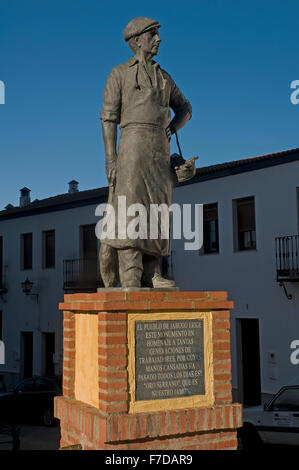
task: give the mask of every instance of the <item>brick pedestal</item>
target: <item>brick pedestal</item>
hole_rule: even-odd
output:
[[[226,292],[104,292],[92,294],[78,294],[66,295],[60,307],[64,312],[63,331],[63,396],[55,398],[55,416],[60,419],[61,431],[61,447],[79,444],[85,449],[130,450],[135,449],[174,450],[199,449],[237,449],[236,429],[242,425],[242,410],[240,404],[232,404],[231,384],[230,335],[229,311],[234,303],[227,301]],[[138,319],[139,314],[142,319],[156,317],[179,318],[200,315],[209,326],[210,339],[205,332],[209,347],[210,357],[207,374],[209,384],[209,394],[205,406],[200,406],[200,398],[193,402],[192,397],[175,400],[158,400],[164,406],[158,410],[146,408],[137,412],[132,401],[134,385],[130,373],[130,345],[128,341],[130,322],[132,318]],[[155,407],[155,400],[151,400],[152,406]],[[175,409],[171,403],[177,403]]]

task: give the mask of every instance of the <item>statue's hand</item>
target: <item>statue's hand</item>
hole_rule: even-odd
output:
[[[108,181],[109,186],[115,186],[116,182],[116,158],[113,160],[107,159],[106,162],[106,174]]]
[[[171,139],[172,134],[171,127],[169,126],[164,130],[166,131],[166,135],[168,139],[169,142]]]

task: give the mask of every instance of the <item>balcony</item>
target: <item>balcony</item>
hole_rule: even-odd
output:
[[[289,236],[279,237],[275,238],[276,250],[276,262],[277,282],[299,282],[299,235]]]
[[[7,293],[8,289],[7,290],[6,276],[7,266],[0,266],[0,295],[6,293]]]
[[[93,259],[82,258],[78,259],[71,259],[63,261],[63,279],[64,285],[63,287],[65,291],[80,292],[96,292],[98,287],[103,287],[100,276],[98,268],[98,262],[97,258]]]

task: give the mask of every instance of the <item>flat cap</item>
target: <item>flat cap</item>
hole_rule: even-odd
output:
[[[125,41],[127,41],[131,38],[135,36],[137,36],[153,28],[157,28],[161,27],[161,26],[158,21],[156,21],[152,19],[144,17],[138,17],[131,20],[126,27],[123,34]]]

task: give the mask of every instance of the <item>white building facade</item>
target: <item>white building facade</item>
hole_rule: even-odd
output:
[[[199,169],[195,178],[187,184],[177,186],[174,190],[174,202],[181,204],[204,204],[204,246],[198,251],[184,251],[183,240],[173,240],[169,270],[181,290],[215,290],[228,291],[228,297],[236,303],[231,315],[232,380],[235,398],[248,405],[257,404],[276,392],[280,387],[299,375],[299,366],[291,362],[291,343],[299,338],[299,284],[298,249],[299,201],[299,149]],[[62,374],[62,315],[57,306],[66,291],[95,291],[97,284],[97,258],[98,244],[94,234],[94,226],[98,220],[94,213],[97,205],[107,200],[107,188],[78,192],[76,182],[71,181],[70,193],[32,203],[22,195],[21,207],[15,208],[9,207],[0,213],[0,264],[2,268],[0,279],[0,338],[4,341],[6,349],[5,365],[0,365],[0,373],[9,389],[25,376]],[[34,283],[29,294],[25,295],[26,286],[21,284],[27,279]],[[285,290],[276,279],[284,281]]]

